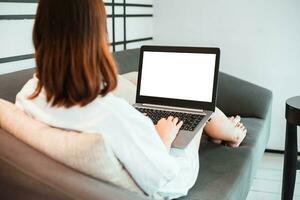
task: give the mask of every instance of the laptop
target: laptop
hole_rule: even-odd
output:
[[[218,48],[159,46],[142,46],[140,50],[140,55],[138,79],[137,87],[136,102],[133,106],[142,113],[146,113],[155,124],[162,118],[166,118],[169,116],[177,117],[184,122],[177,136],[172,144],[172,147],[179,148],[185,148],[199,131],[204,124],[210,119],[212,113],[215,112],[217,87],[219,69],[220,49]]]

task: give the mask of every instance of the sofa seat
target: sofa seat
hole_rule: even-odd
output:
[[[268,136],[264,133],[268,127],[264,122],[264,120],[256,118],[242,118],[242,121],[247,128],[247,136],[239,148],[232,148],[212,143],[204,135],[201,141],[201,144],[199,152],[200,158],[200,171],[195,185],[189,192],[188,196],[180,199],[185,200],[192,200],[196,199],[207,200],[213,200],[222,199],[235,200],[246,199],[246,195],[250,188],[252,183],[252,177],[254,176],[263,151],[268,140]]]

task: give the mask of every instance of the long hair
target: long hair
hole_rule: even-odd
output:
[[[44,89],[46,96],[47,102],[51,102],[51,106],[64,107],[71,107],[75,105],[84,106],[93,101],[99,95],[104,96],[108,93],[116,88],[117,82],[117,69],[113,58],[109,50],[109,46],[107,37],[106,14],[104,4],[101,0],[40,0],[38,6],[33,32],[33,42],[35,50],[36,70],[36,76],[38,79],[38,84],[34,92],[29,98],[34,100]]]

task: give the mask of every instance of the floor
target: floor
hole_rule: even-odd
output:
[[[261,162],[253,184],[251,190],[248,195],[247,200],[257,200],[261,199],[266,200],[280,200],[281,198],[282,172],[283,174],[283,155],[279,154],[269,153],[265,153]],[[294,196],[294,200],[300,200],[300,171],[297,171],[297,177],[295,187]]]

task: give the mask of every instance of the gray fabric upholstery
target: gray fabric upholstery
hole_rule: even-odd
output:
[[[114,57],[117,62],[119,69],[119,73],[122,74],[127,73],[132,71],[136,71],[138,70],[139,56],[139,49],[134,49],[130,50],[117,52],[114,53]]]
[[[217,106],[228,115],[233,115],[238,114],[244,117],[255,117],[265,119],[268,112],[270,108],[270,104],[272,100],[272,92],[266,89],[251,83],[229,75],[221,72],[220,71],[218,92],[217,99]]]
[[[6,74],[4,75],[0,75],[0,98],[2,98],[11,102],[15,102],[16,93],[21,90],[21,89],[26,82],[31,78],[32,78],[34,71],[34,69],[29,69],[27,70],[23,70],[19,72],[15,73]]]
[[[248,130],[247,136],[241,147],[235,149],[228,147],[217,145],[208,141],[207,139],[202,138],[199,154],[200,154],[200,172],[196,183],[190,191],[188,196],[180,199],[189,200],[197,199],[206,200],[218,200],[216,199],[237,200],[246,199],[249,190],[254,176],[268,140],[268,134],[264,134],[269,130],[269,124],[264,122],[262,119],[250,118],[242,118],[243,121]]]
[[[190,191],[187,197],[180,199],[226,200],[235,200],[245,199],[250,187],[256,171],[259,161],[262,156],[269,137],[272,97],[272,93],[266,89],[226,74],[221,72],[219,78],[219,85],[217,106],[228,115],[233,115],[240,114],[244,123],[248,130],[247,137],[240,147],[235,149],[211,143],[203,136],[199,152],[200,156],[200,171],[199,176],[195,185]],[[143,199],[144,197],[125,191],[103,182],[92,178],[69,168],[47,157],[11,136],[0,129],[0,199],[114,199],[127,200]],[[33,69],[17,72],[0,76],[0,97],[10,101],[14,102],[16,94],[24,84],[33,75]],[[137,70],[139,57],[139,49],[122,52],[117,52],[114,55],[119,66],[119,72],[124,73]]]

